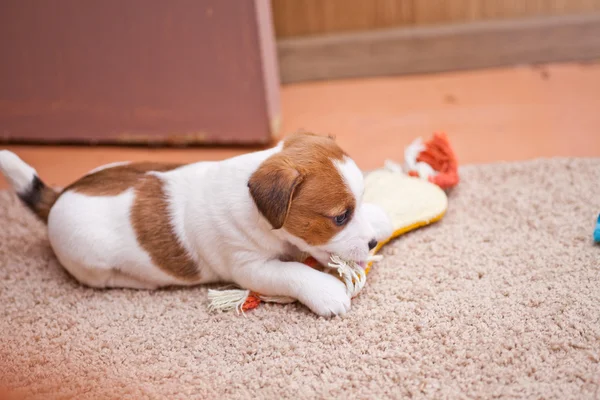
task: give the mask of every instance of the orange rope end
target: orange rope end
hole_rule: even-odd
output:
[[[433,137],[425,143],[425,149],[417,156],[417,161],[429,164],[438,174],[434,177],[430,177],[430,181],[443,189],[447,189],[456,185],[459,181],[458,168],[458,164],[456,156],[446,134],[442,133],[434,133]]]
[[[313,268],[315,268],[319,266],[319,264],[317,260],[316,259],[312,257],[308,257],[303,263]]]
[[[242,307],[242,311],[246,311],[257,308],[260,305],[261,301],[259,297],[256,293],[252,292],[250,294],[244,303]]]

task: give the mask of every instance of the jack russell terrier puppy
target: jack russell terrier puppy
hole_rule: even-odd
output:
[[[335,277],[293,260],[303,253],[307,253],[326,266],[332,253],[364,265],[372,248],[392,233],[391,223],[383,210],[377,206],[363,203],[363,175],[355,163],[331,138],[308,133],[298,133],[288,137],[271,149],[251,153],[218,162],[199,162],[187,165],[151,163],[114,163],[97,168],[59,192],[45,185],[31,166],[9,151],[0,151],[0,168],[22,201],[47,224],[50,244],[61,264],[81,283],[96,288],[117,288],[154,289],[163,286],[229,282],[262,294],[295,298],[320,316],[342,315],[349,311],[351,303],[344,284]]]

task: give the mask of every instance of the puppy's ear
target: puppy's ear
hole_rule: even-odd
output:
[[[262,163],[258,169],[253,173],[249,180],[248,185],[251,195],[258,209],[270,223],[274,229],[279,229],[283,226],[289,212],[294,192],[303,179],[303,176],[286,157],[280,154],[272,156]]]

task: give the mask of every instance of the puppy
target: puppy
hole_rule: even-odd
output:
[[[355,163],[331,138],[308,133],[299,133],[290,136],[271,149],[247,154],[218,162],[200,162],[186,165],[150,163],[116,163],[97,168],[59,192],[44,185],[35,170],[10,151],[0,151],[0,168],[22,201],[47,224],[50,243],[60,263],[81,283],[96,288],[115,288],[155,289],[163,286],[229,282],[262,294],[295,298],[320,316],[342,315],[349,311],[351,303],[341,280],[295,261],[300,254],[307,253],[326,266],[331,253],[365,265],[369,253],[380,240],[391,235],[391,223],[381,208],[363,203],[363,175]]]

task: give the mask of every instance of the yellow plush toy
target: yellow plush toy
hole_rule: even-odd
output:
[[[438,171],[434,168],[425,168],[430,171],[425,175],[415,174],[413,167],[419,156],[427,151],[428,147],[424,145],[415,152],[415,147],[421,143],[417,141],[407,148],[405,156],[407,168],[388,161],[385,167],[366,174],[365,183],[364,202],[371,203],[379,206],[384,210],[392,224],[393,232],[387,239],[380,241],[378,245],[372,252],[368,266],[365,270],[355,263],[346,261],[336,256],[332,256],[328,266],[319,265],[314,258],[307,256],[299,260],[312,267],[338,276],[345,283],[348,295],[353,298],[362,290],[366,282],[366,276],[374,263],[382,257],[376,255],[382,247],[393,239],[405,233],[440,220],[445,215],[448,205],[448,197],[442,188],[447,189],[454,185],[441,185],[435,181],[448,171]],[[243,312],[258,307],[261,302],[291,303],[297,301],[292,298],[280,296],[266,296],[244,289],[231,289],[227,290],[209,290],[208,295],[210,303],[209,308],[214,311],[232,311]],[[444,143],[448,150],[442,152],[443,156],[452,160],[453,169],[451,173],[457,176],[453,180],[455,185],[458,181],[457,169],[454,155],[446,139]],[[436,137],[427,144],[433,143],[440,147]]]

